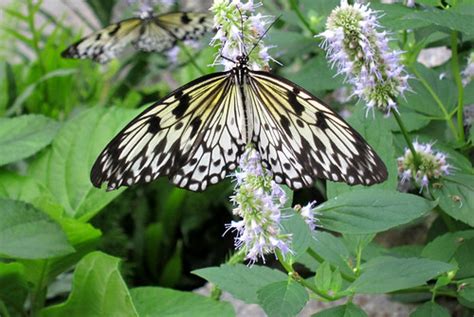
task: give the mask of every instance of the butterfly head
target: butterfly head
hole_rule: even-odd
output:
[[[236,67],[239,68],[246,68],[247,66],[249,61],[249,57],[246,55],[240,55],[236,57]]]

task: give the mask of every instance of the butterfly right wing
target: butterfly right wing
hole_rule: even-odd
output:
[[[236,168],[238,160],[244,149],[243,107],[238,88],[229,72],[211,74],[197,79],[173,92],[147,109],[127,125],[107,146],[98,157],[91,171],[91,182],[98,187],[104,182],[108,182],[108,190],[143,182],[149,182],[160,176],[167,175],[176,186],[196,191],[204,190],[209,184],[214,184],[225,178],[228,173]]]
[[[140,35],[140,29],[143,22],[140,18],[131,18],[108,26],[83,38],[70,46],[60,54],[63,57],[69,58],[90,59],[100,63],[106,63],[108,62],[122,52],[125,47],[136,40]]]

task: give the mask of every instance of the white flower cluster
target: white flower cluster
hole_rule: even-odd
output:
[[[234,67],[238,56],[249,54],[249,67],[255,70],[269,68],[268,63],[272,59],[268,52],[270,47],[264,45],[260,39],[264,34],[271,17],[263,15],[259,13],[255,14],[255,11],[262,3],[255,3],[251,0],[245,2],[238,0],[215,0],[210,10],[214,13],[214,26],[217,31],[210,44],[220,48],[220,53],[215,62],[224,65],[226,71]],[[254,44],[257,47],[253,48]]]
[[[409,149],[405,149],[404,155],[398,158],[398,171],[401,183],[409,182],[413,182],[420,187],[420,192],[422,192],[424,188],[428,189],[430,181],[439,179],[442,176],[449,175],[451,166],[446,162],[446,154],[433,149],[431,143],[423,144],[416,141],[412,143],[415,150],[420,161],[416,164],[412,153]]]
[[[354,86],[354,95],[356,95],[367,103],[368,111],[376,107],[388,112],[392,109],[396,110],[396,99],[408,89],[408,82],[409,77],[400,63],[399,57],[402,52],[391,50],[388,45],[389,40],[385,31],[379,32],[380,26],[377,21],[378,15],[366,5],[360,4],[349,5],[346,0],[342,0],[340,6],[334,9],[328,18],[326,25],[326,31],[317,36],[324,38],[322,46],[327,52],[328,57],[333,66],[336,65],[339,74],[344,74],[348,82]]]
[[[283,256],[290,252],[288,244],[291,240],[291,235],[282,233],[280,224],[281,216],[281,209],[287,200],[286,195],[282,188],[276,183],[272,179],[271,173],[262,166],[260,155],[257,150],[250,145],[242,156],[239,167],[239,171],[235,173],[237,184],[235,190],[235,195],[230,198],[236,207],[233,210],[233,214],[242,218],[240,221],[233,221],[227,225],[227,230],[232,230],[238,232],[234,242],[237,249],[242,249],[246,254],[246,260],[249,260],[251,264],[257,262],[259,257],[265,262],[264,255],[274,253],[278,248]]]
[[[468,59],[466,67],[462,72],[463,80],[463,85],[466,86],[474,79],[474,52],[471,52],[471,53]]]

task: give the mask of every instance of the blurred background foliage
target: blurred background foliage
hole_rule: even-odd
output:
[[[7,155],[0,159],[0,197],[24,201],[45,212],[48,216],[40,221],[48,223],[53,219],[58,223],[75,249],[74,254],[58,240],[57,255],[47,260],[42,259],[49,251],[33,244],[18,254],[19,261],[26,269],[26,283],[38,290],[49,288],[48,294],[35,293],[39,298],[31,298],[32,311],[45,300],[55,302],[65,297],[70,289],[70,269],[84,255],[96,249],[124,259],[124,276],[129,286],[156,285],[188,290],[198,287],[205,281],[190,273],[194,269],[221,264],[231,255],[233,247],[232,234],[223,235],[224,225],[232,219],[229,197],[234,186],[229,180],[213,186],[203,193],[194,193],[176,188],[163,179],[151,183],[109,193],[92,187],[89,181],[90,167],[102,148],[140,109],[200,75],[214,72],[218,68],[211,66],[217,51],[207,45],[211,36],[201,40],[201,48],[187,47],[189,55],[182,49],[175,63],[164,54],[128,53],[104,66],[85,60],[62,59],[59,53],[89,31],[132,15],[133,11],[123,0],[85,0],[91,16],[73,7],[69,12],[84,23],[80,26],[68,23],[71,17],[48,10],[40,1],[13,1],[4,7],[0,30],[0,143]],[[313,35],[323,32],[326,17],[340,2],[335,0],[322,1],[300,0],[298,6],[309,8],[305,15],[311,17],[303,24],[294,1],[265,1],[264,9],[271,15],[281,17],[270,31],[266,43],[275,46],[272,54],[284,67],[274,64],[273,71],[299,84],[330,103],[334,109],[346,114],[357,101],[347,99],[350,93],[340,77],[336,77]],[[406,118],[408,128],[428,140],[436,133],[439,141],[436,145],[467,170],[471,168],[468,159],[449,148],[455,142],[439,121],[426,119],[439,114],[431,112],[432,106],[418,95],[409,95],[406,104],[399,107]],[[419,47],[412,48],[407,64],[418,67],[429,78],[434,79],[450,65],[443,64],[431,71],[415,61],[422,47],[449,45],[449,34],[429,31],[422,25],[413,36],[418,38]],[[325,201],[326,194],[334,196],[338,191],[338,185],[327,186],[320,181],[314,189],[295,192],[294,204],[312,200]],[[387,119],[390,125],[386,130],[371,131],[373,135],[387,132],[388,138],[394,138],[395,149],[391,148],[382,154],[393,160],[403,152],[403,140],[392,119]],[[446,232],[446,221],[432,216],[428,232],[416,241],[425,243]],[[388,237],[399,236],[394,240],[383,240],[391,246],[405,243],[403,236],[421,227],[428,227],[423,221],[389,232]],[[388,15],[382,16],[383,25],[399,30],[394,17],[407,8],[395,4]],[[360,118],[362,111],[359,104],[352,122],[357,128],[370,130]],[[459,230],[468,228],[469,219],[451,219],[448,223]],[[470,43],[460,48],[460,60],[465,62]],[[412,110],[410,104],[425,105],[426,113]],[[26,291],[11,303],[22,307]],[[206,11],[209,7],[200,2],[192,5],[200,11]],[[466,88],[466,99],[474,101],[473,89]],[[414,80],[411,84],[415,91],[423,91],[422,87]],[[15,122],[1,125],[4,118],[15,118]],[[396,177],[383,186],[396,187]],[[387,8],[382,4],[374,3],[374,8]],[[447,84],[442,89],[456,89]],[[173,10],[182,9],[178,4]],[[415,246],[408,251],[415,252]]]

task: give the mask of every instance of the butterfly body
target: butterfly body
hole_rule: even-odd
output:
[[[83,38],[63,51],[61,55],[67,58],[72,58],[91,59],[97,62],[106,63],[123,51],[125,47],[131,44],[138,50],[149,52],[162,52],[172,48],[176,45],[177,41],[197,40],[213,27],[212,17],[205,13],[177,12],[173,12],[156,16],[150,13],[139,17],[127,19],[108,26]]]
[[[203,76],[174,91],[147,109],[133,120],[110,142],[97,159],[91,172],[91,180],[98,188],[103,182],[108,182],[108,190],[137,183],[148,182],[165,175],[177,186],[195,191],[202,191],[209,185],[219,182],[236,169],[246,146],[250,143],[259,151],[264,167],[271,171],[276,183],[283,183],[294,189],[311,186],[317,178],[346,182],[351,185],[361,184],[368,185],[383,182],[387,177],[387,171],[383,162],[363,138],[338,115],[303,88],[285,79],[264,71],[249,70],[247,57],[238,57],[233,69]]]

